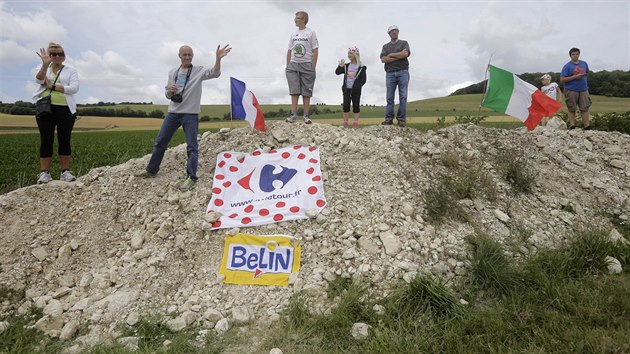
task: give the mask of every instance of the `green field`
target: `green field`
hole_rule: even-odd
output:
[[[482,115],[495,116],[500,114],[485,108],[480,109],[482,94],[469,94],[412,101],[408,102],[407,112],[409,117],[446,117],[468,115]],[[625,98],[598,96],[591,96],[593,102],[591,113],[624,112],[630,111],[630,98]],[[200,116],[221,117],[230,111],[229,105],[202,105]],[[361,116],[367,118],[383,118],[385,111],[385,106],[362,106],[361,111]],[[140,110],[148,112],[158,109],[166,112],[167,105],[118,105],[114,106],[104,106],[100,108],[121,108],[128,107],[133,110]],[[290,111],[290,105],[264,105],[261,105],[263,112],[276,112],[281,109],[285,111]],[[341,107],[337,105],[317,105],[320,110],[327,108],[333,111],[341,111]],[[339,117],[342,113],[318,114],[316,118],[322,119]],[[567,111],[564,105],[562,111]]]
[[[72,170],[77,176],[85,174],[92,168],[103,166],[114,166],[125,162],[133,158],[141,157],[151,152],[157,131],[146,130],[142,131],[86,132],[72,134],[73,159]],[[27,133],[25,134],[3,134],[0,146],[3,152],[0,156],[0,193],[4,193],[17,188],[35,184],[39,170],[39,133]],[[53,162],[51,172],[53,178],[58,179],[60,173],[57,153],[57,143],[55,142]],[[180,128],[174,136],[168,147],[176,146],[186,141]],[[201,134],[207,130],[199,130]]]

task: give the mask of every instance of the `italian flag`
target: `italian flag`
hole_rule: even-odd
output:
[[[561,108],[561,104],[546,95],[536,87],[524,81],[511,72],[489,65],[488,69],[489,75],[486,93],[481,106],[515,117],[522,121],[529,130],[534,130],[543,117],[550,117]]]

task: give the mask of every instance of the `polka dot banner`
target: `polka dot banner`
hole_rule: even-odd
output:
[[[211,229],[255,226],[267,224],[308,218],[305,213],[314,210],[320,212],[327,204],[324,192],[324,187],[320,164],[320,156],[318,147],[312,147],[295,145],[267,152],[257,150],[250,154],[231,151],[222,152],[218,154],[211,192],[211,198],[206,212],[218,212],[221,216],[219,220],[213,223]]]

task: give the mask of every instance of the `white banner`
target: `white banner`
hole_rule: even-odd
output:
[[[251,154],[230,151],[218,153],[212,189],[212,196],[206,212],[218,212],[221,216],[219,220],[213,223],[211,229],[254,226],[284,221],[307,218],[306,212],[313,209],[320,212],[327,203],[324,195],[323,180],[320,167],[319,149],[315,147],[294,146],[275,150],[266,153],[258,149]]]

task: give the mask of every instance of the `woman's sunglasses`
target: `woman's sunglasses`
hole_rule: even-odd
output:
[[[50,52],[49,55],[54,57],[59,56],[65,56],[65,53],[63,52]]]

